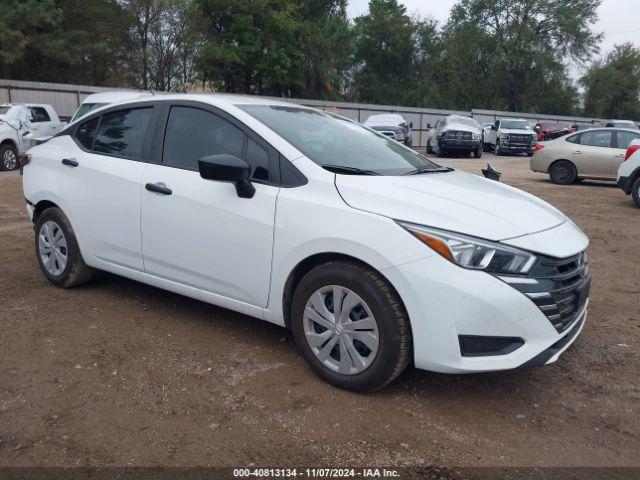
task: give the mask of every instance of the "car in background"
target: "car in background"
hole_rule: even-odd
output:
[[[628,120],[609,120],[605,122],[604,123],[604,127],[620,128],[639,129],[638,124],[632,121]]]
[[[402,115],[396,114],[381,114],[369,116],[363,124],[363,125],[408,146],[412,146],[412,134],[413,122],[407,122]]]
[[[571,184],[582,179],[616,180],[619,166],[624,159],[629,145],[635,140],[640,139],[640,131],[631,129],[607,128],[597,128],[582,131],[537,145],[533,156],[530,162],[530,167],[533,172],[547,173],[553,183],[565,185]]]
[[[630,195],[637,206],[640,207],[640,139],[634,139],[629,146],[625,154],[624,160],[620,165],[618,170],[617,181],[618,186],[623,190],[625,194]]]
[[[493,124],[490,129],[485,132],[484,143],[484,147],[485,151],[493,151],[496,155],[525,153],[529,156],[533,155],[535,145],[537,144],[537,135],[532,129],[527,121],[523,119],[500,119]]]
[[[49,138],[62,130],[64,126],[53,107],[47,104],[15,104],[0,104],[0,170],[16,170],[19,166],[19,157],[32,146]]]
[[[538,141],[544,141],[554,139],[570,133],[573,133],[574,129],[566,125],[560,123],[550,122],[540,122],[535,125],[533,129],[537,133]]]
[[[91,94],[86,97],[77,109],[69,122],[73,122],[90,112],[98,108],[115,103],[136,98],[153,95],[151,92],[131,91],[121,90],[123,91],[110,91]]]
[[[482,157],[482,132],[477,121],[470,117],[455,115],[450,115],[442,119],[437,121],[433,128],[428,124],[429,130],[427,136],[427,153],[437,154],[440,158],[454,152],[472,153],[476,159]]]

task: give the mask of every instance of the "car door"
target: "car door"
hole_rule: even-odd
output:
[[[50,115],[44,107],[34,106],[28,106],[31,114],[31,131],[34,138],[51,136],[56,133],[53,127],[53,123]]]
[[[579,143],[573,144],[570,150],[570,158],[577,168],[578,175],[607,178],[611,176],[612,167],[614,155],[614,150],[612,146],[613,136],[613,130],[589,130],[581,134],[575,139]]]
[[[485,142],[491,144],[491,145],[495,145],[497,140],[497,132],[499,128],[500,124],[500,121],[496,121],[493,126],[487,130]]]
[[[102,266],[108,270],[110,265],[143,271],[140,225],[140,183],[145,166],[145,159],[148,151],[154,117],[154,104],[146,104],[111,110],[99,116],[94,116],[79,124],[73,134],[74,148],[69,148],[56,166],[62,173],[60,177],[60,190],[79,238],[85,260],[95,266]]]
[[[624,161],[627,149],[633,140],[640,139],[640,130],[636,131],[624,130],[616,130],[615,133],[614,156],[610,174],[617,177],[618,170],[621,163]]]
[[[166,104],[163,116],[165,128],[159,129],[156,138],[155,163],[149,164],[144,173],[142,184],[142,247],[145,271],[150,274],[255,306],[266,307],[269,291],[275,210],[278,191],[278,155],[264,141],[228,115],[209,105],[191,102]],[[218,154],[229,154],[246,159],[252,167],[251,178],[256,190],[254,198],[239,198],[233,183],[206,180],[200,177],[197,164],[200,158]]]

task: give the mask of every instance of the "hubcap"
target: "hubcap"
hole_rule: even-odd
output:
[[[311,295],[305,307],[303,325],[306,339],[312,351],[316,356],[327,368],[344,375],[354,375],[360,373],[370,366],[376,356],[379,345],[379,335],[377,323],[369,307],[363,299],[350,289],[336,285],[331,285],[319,289]]]
[[[556,178],[559,180],[564,180],[568,178],[569,176],[569,170],[567,167],[563,166],[557,166],[555,170],[556,172]]]
[[[3,157],[3,165],[6,170],[12,170],[16,168],[17,166],[17,161],[18,163],[17,157],[14,151],[10,149],[9,149],[4,152]]]
[[[50,220],[44,223],[41,228],[38,237],[38,245],[40,257],[43,265],[47,272],[53,276],[60,276],[64,271],[68,261],[68,251],[66,238],[60,226],[55,222]]]

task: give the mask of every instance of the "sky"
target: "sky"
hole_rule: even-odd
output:
[[[605,55],[617,44],[629,41],[640,47],[640,24],[637,13],[640,8],[640,0],[603,0],[598,12],[599,20],[594,27],[595,31],[604,33],[604,37],[600,46],[601,50],[601,55]],[[415,13],[421,16],[430,16],[442,23],[446,22],[451,8],[457,0],[399,0],[399,3],[406,5],[408,13]],[[348,0],[348,15],[352,18],[367,13],[369,0]]]

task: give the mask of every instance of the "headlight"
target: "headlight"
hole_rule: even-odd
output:
[[[499,138],[505,140],[508,138],[508,134],[504,133],[500,133]]]
[[[474,134],[476,133],[472,134],[473,141],[474,140],[479,140],[481,136],[480,134]]]
[[[495,274],[527,274],[533,266],[536,260],[536,256],[528,252],[498,243],[409,223],[403,222],[397,222],[404,228],[429,247],[448,260],[464,268],[480,270]]]

